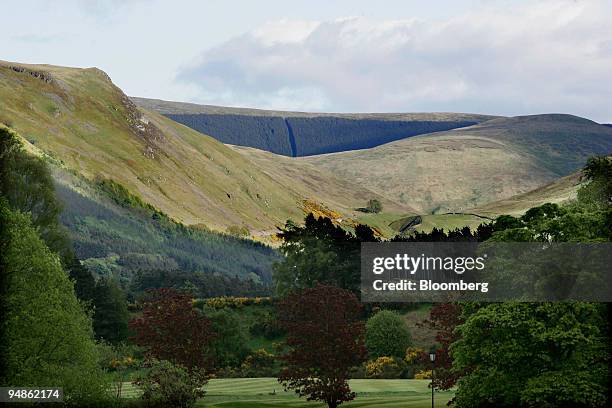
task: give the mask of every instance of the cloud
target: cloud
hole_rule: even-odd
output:
[[[512,115],[545,112],[569,112],[601,120],[612,120],[609,102],[612,98],[612,27],[607,16],[612,15],[612,4],[602,1],[544,1],[504,7],[486,7],[443,20],[427,21],[412,18],[382,21],[358,17],[329,21],[298,21],[286,20],[271,22],[203,52],[197,60],[179,71],[178,81],[197,86],[202,100],[209,103],[269,108],[336,111],[466,111]]]

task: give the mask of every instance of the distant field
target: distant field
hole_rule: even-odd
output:
[[[293,392],[285,392],[275,378],[246,378],[242,379],[212,379],[205,388],[208,394],[196,405],[201,408],[208,407],[242,408],[269,407],[324,407],[324,404],[309,402],[299,398]],[[350,381],[350,386],[357,394],[355,401],[341,405],[349,407],[380,407],[395,408],[404,407],[423,408],[431,406],[431,391],[428,380],[382,380],[356,379]],[[436,407],[444,407],[453,394],[452,390],[435,394]],[[132,398],[137,396],[138,392],[131,384],[124,384],[123,397]]]

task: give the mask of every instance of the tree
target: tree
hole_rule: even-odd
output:
[[[213,359],[211,353],[211,345],[215,338],[210,320],[193,307],[192,298],[187,294],[174,289],[162,288],[163,289],[148,291],[148,297],[144,303],[142,316],[130,322],[130,328],[136,332],[132,339],[134,343],[145,348],[147,357],[170,361],[184,366],[191,370],[201,369],[210,370],[213,366]]]
[[[589,407],[594,408],[607,406],[607,382],[610,359],[606,306],[601,304],[577,303],[508,303],[481,306],[471,305],[465,309],[465,322],[457,328],[461,337],[451,347],[455,368],[467,372],[458,382],[456,397],[456,407]]]
[[[366,328],[365,344],[370,358],[387,357],[398,357],[403,358],[407,349],[410,345],[410,334],[407,325],[400,315],[394,311],[383,310],[377,313],[367,321]]]
[[[95,307],[94,313],[93,324],[95,334],[98,339],[103,339],[115,344],[127,339],[128,335],[128,324],[129,316],[127,308],[127,304],[124,293],[119,287],[116,282],[109,278],[102,278],[96,284],[93,302]]]
[[[217,336],[211,345],[216,359],[216,363],[218,367],[237,367],[249,353],[249,349],[247,348],[248,336],[246,329],[243,325],[237,313],[228,309],[206,311],[206,315],[211,321],[213,330]]]
[[[186,408],[194,406],[198,398],[204,397],[205,393],[202,388],[207,382],[207,378],[205,374],[200,371],[188,370],[181,366],[167,361],[152,360],[149,363],[144,375],[142,374],[136,379],[135,383],[142,391],[141,399],[145,402],[146,406],[152,408],[163,408],[167,407]]]
[[[287,333],[287,345],[290,350],[280,358],[287,365],[282,370],[278,380],[287,389],[293,389],[301,397],[305,397],[309,400],[323,401],[331,408],[336,407],[343,402],[353,400],[355,396],[348,386],[349,370],[364,361],[366,352],[363,342],[364,328],[363,323],[359,321],[361,307],[357,298],[354,294],[346,290],[332,286],[318,284],[300,292],[289,295],[279,303],[279,315],[280,323]]]
[[[39,386],[44,385],[63,387],[66,401],[72,404],[94,406],[98,403],[105,405],[108,386],[104,374],[98,367],[98,354],[94,343],[91,321],[74,294],[73,284],[63,269],[58,256],[46,246],[27,215],[10,210],[7,202],[0,196],[0,269],[2,273],[2,326],[0,343],[3,368],[0,381],[4,386]]]
[[[0,196],[5,197],[7,204],[12,211],[16,210],[29,215],[32,225],[38,229],[40,236],[46,244],[53,252],[58,253],[63,257],[69,249],[69,245],[65,231],[59,224],[58,219],[62,206],[55,196],[55,191],[50,172],[43,160],[28,153],[24,150],[18,135],[13,131],[0,126]]]
[[[360,286],[360,243],[377,241],[370,227],[358,225],[355,229],[355,234],[346,231],[341,227],[336,225],[328,218],[322,217],[316,218],[312,213],[305,218],[304,226],[300,227],[291,222],[287,222],[286,226],[277,236],[284,241],[280,249],[285,256],[282,262],[276,263],[274,267],[273,277],[276,293],[281,297],[291,292],[311,287],[318,283],[334,285],[358,293]]]
[[[457,303],[440,303],[435,305],[431,308],[429,318],[423,322],[432,329],[436,330],[436,341],[439,345],[436,349],[436,354],[435,367],[436,371],[433,380],[433,386],[437,389],[447,390],[453,388],[463,372],[457,370],[453,370],[452,365],[453,360],[450,354],[450,346],[461,338],[455,328],[463,322],[462,315],[462,306]],[[421,359],[429,363],[429,355],[423,355]]]
[[[375,213],[380,213],[382,210],[382,203],[377,199],[371,199],[368,201],[367,208],[368,212]]]

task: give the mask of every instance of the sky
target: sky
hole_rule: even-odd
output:
[[[68,0],[44,1],[30,0],[3,4],[5,18],[0,26],[0,60],[80,67],[99,67],[129,95],[208,104],[290,110],[337,112],[464,112],[505,115],[548,113],[570,113],[601,122],[612,122],[612,0],[532,0],[528,1],[462,0],[427,1],[411,0],[366,1],[238,0]]]

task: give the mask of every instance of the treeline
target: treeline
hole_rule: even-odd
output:
[[[158,211],[132,196],[120,184],[107,180],[99,180],[97,184],[101,198],[94,199],[86,197],[63,185],[56,185],[57,194],[64,206],[60,216],[61,222],[68,230],[76,254],[97,276],[117,278],[125,287],[137,272],[156,271],[163,270],[187,273],[198,273],[209,276],[211,280],[221,281],[213,274],[233,278],[248,279],[265,285],[270,282],[272,263],[278,259],[278,255],[272,248],[256,242],[177,223]],[[212,294],[223,295],[230,289],[226,288]]]
[[[371,119],[352,119],[332,116],[310,117],[281,117],[221,114],[166,114],[169,118],[217,139],[224,143],[253,147],[288,156],[304,156],[350,150],[368,148],[415,135],[448,130],[477,124],[473,121],[410,121]]]

